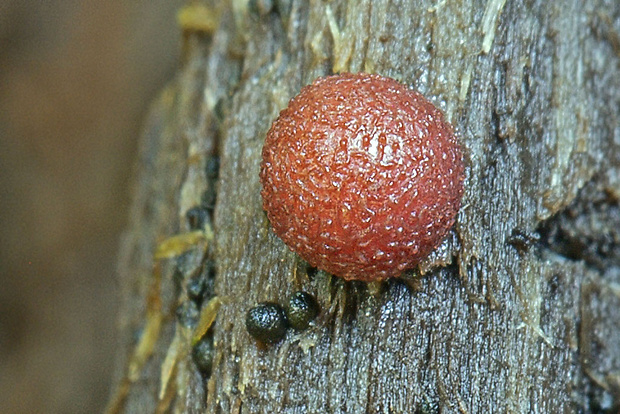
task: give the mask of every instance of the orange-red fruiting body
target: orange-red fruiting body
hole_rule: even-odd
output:
[[[464,169],[461,150],[451,127],[437,108],[421,95],[392,79],[376,75],[348,73],[320,78],[300,92],[281,113],[268,132],[263,150],[260,175],[264,208],[276,234],[293,250],[312,265],[346,279],[370,281],[398,276],[402,271],[415,265],[440,243],[454,223],[463,190]]]

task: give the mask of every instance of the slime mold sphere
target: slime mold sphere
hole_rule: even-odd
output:
[[[316,318],[320,311],[320,307],[313,296],[306,292],[298,291],[291,296],[289,300],[288,305],[285,309],[286,315],[290,326],[297,330],[306,330],[310,325],[311,321]]]
[[[263,302],[248,310],[246,317],[246,330],[256,339],[267,344],[272,344],[281,340],[285,335],[287,330],[288,324],[285,313],[281,306],[275,303],[269,302]]]
[[[372,281],[399,276],[403,270],[413,267],[439,244],[454,223],[463,190],[464,169],[461,150],[451,126],[445,121],[442,112],[421,95],[392,79],[376,75],[347,73],[320,78],[300,92],[281,113],[268,132],[263,150],[260,175],[264,208],[276,234],[293,250],[312,265],[348,280]]]

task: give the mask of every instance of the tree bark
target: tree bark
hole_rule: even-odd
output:
[[[121,249],[120,280],[123,300],[116,389],[109,412],[308,413],[342,413],[617,412],[620,392],[620,3],[612,0],[522,1],[300,0],[235,0],[194,4],[189,10],[207,23],[185,22],[185,53],[177,76],[153,107],[143,137],[129,228]],[[274,235],[262,210],[258,174],[262,145],[270,124],[292,96],[319,76],[342,71],[379,73],[412,86],[440,106],[456,129],[466,153],[467,171],[464,199],[453,233],[409,278],[375,283],[346,282],[310,268]],[[289,331],[284,340],[272,346],[260,346],[245,330],[247,308],[265,300],[283,303],[298,289],[315,295],[322,311],[308,331]],[[191,231],[186,212],[197,206],[205,214],[204,235],[192,248],[171,249],[175,258],[154,258],[162,240]],[[193,347],[197,310],[215,304],[222,303],[203,341],[212,344],[211,368],[199,368]],[[205,285],[198,298],[190,291],[197,282]]]

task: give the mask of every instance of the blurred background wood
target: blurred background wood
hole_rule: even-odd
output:
[[[481,412],[617,412],[620,392],[620,75],[620,4],[614,1],[520,2],[491,1],[465,4],[457,1],[258,1],[194,3],[193,10],[209,24],[187,21],[182,68],[154,105],[145,130],[129,228],[120,260],[122,290],[121,341],[116,382],[121,385],[110,406],[112,412],[242,412],[246,413]],[[258,171],[263,140],[270,123],[293,95],[317,76],[342,71],[369,71],[392,77],[421,91],[445,111],[447,118],[457,127],[467,154],[468,171],[464,201],[454,233],[419,269],[424,275],[411,284],[396,279],[373,285],[346,283],[306,266],[273,235],[261,207]],[[280,344],[261,347],[244,330],[247,308],[265,299],[282,303],[299,288],[315,295],[323,310],[315,325],[304,332],[290,332]],[[204,208],[215,235],[206,250],[203,244],[173,260],[153,261],[153,254],[160,240],[190,230],[186,212],[195,207]],[[198,372],[188,335],[195,323],[183,310],[205,305],[216,296],[222,301],[215,324],[206,337],[213,343],[212,368]],[[191,299],[188,287],[198,278],[207,286],[199,299]],[[210,177],[207,166],[218,157],[219,177]],[[215,210],[206,201],[217,189]]]
[[[126,225],[129,194],[127,188],[137,145],[137,139],[147,106],[173,73],[179,58],[180,32],[175,19],[181,0],[127,1],[22,1],[0,0],[0,228],[0,413],[101,413],[109,394],[113,357],[117,339],[118,283],[115,272],[119,235]]]

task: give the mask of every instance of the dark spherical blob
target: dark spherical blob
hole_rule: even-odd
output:
[[[202,301],[204,293],[206,289],[206,278],[201,274],[192,277],[189,281],[187,285],[187,294],[189,298],[195,302],[199,303]]]
[[[214,348],[213,344],[212,337],[204,337],[193,347],[192,352],[192,358],[196,365],[203,375],[210,375],[212,368],[213,361],[214,355]]]
[[[344,278],[369,281],[398,276],[403,270],[413,267],[440,243],[454,223],[463,190],[464,169],[461,150],[451,126],[445,121],[442,113],[419,93],[389,78],[361,73],[336,75],[318,79],[290,101],[269,130],[263,149],[260,175],[264,208],[276,234],[294,251],[312,265]]]
[[[188,221],[189,227],[193,230],[199,230],[203,229],[205,222],[208,217],[208,212],[205,208],[201,207],[193,207],[186,212],[186,217]]]
[[[196,324],[200,316],[200,312],[196,303],[190,300],[186,300],[177,307],[176,312],[177,319],[180,324],[188,328],[193,328]]]
[[[263,302],[252,308],[247,312],[246,321],[246,329],[254,338],[262,342],[270,344],[278,342],[285,336],[287,328],[287,320],[284,311],[280,305],[270,302]]]
[[[292,295],[286,308],[286,315],[290,326],[298,330],[303,330],[308,328],[311,321],[314,320],[320,311],[319,305],[313,296],[307,292],[299,291]]]

